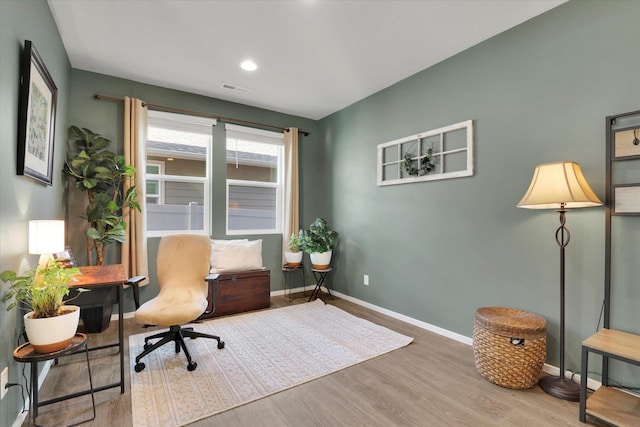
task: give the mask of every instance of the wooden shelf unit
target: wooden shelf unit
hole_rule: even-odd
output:
[[[586,388],[589,352],[596,353],[606,357],[619,360],[640,366],[640,335],[609,329],[602,329],[582,342],[581,378],[580,421],[585,423],[587,414],[613,425],[635,427],[640,426],[640,397],[625,392],[608,386],[607,378],[603,378],[603,385],[592,395],[587,400],[586,393]]]
[[[612,251],[612,238],[613,216],[640,216],[640,183],[637,179],[625,180],[616,179],[616,169],[630,165],[634,168],[640,164],[640,145],[638,141],[640,134],[640,110],[611,116],[605,118],[606,134],[606,148],[605,251],[604,304],[603,329],[582,342],[582,352],[579,420],[585,423],[586,415],[590,415],[615,426],[640,426],[640,397],[609,386],[609,358],[640,366],[640,335],[615,330],[611,326]],[[602,355],[602,386],[587,399],[586,389],[589,352]]]

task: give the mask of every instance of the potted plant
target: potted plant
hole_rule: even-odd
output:
[[[329,227],[326,220],[322,218],[316,218],[309,228],[303,232],[302,243],[303,250],[310,254],[312,266],[315,269],[323,270],[328,268],[330,264],[332,255],[332,251],[338,239],[338,233]]]
[[[293,233],[291,234],[288,246],[291,251],[285,251],[285,261],[289,267],[296,267],[300,265],[302,261],[303,253],[302,248],[303,232],[301,229],[297,234]]]
[[[136,186],[131,187],[123,194],[123,183],[134,178],[136,170],[133,166],[125,164],[124,156],[115,154],[107,149],[111,141],[88,129],[71,126],[68,131],[72,139],[68,159],[64,166],[63,171],[66,175],[75,179],[76,189],[87,193],[87,204],[84,217],[88,223],[85,232],[87,243],[86,251],[88,264],[93,266],[95,253],[95,265],[103,265],[107,247],[113,242],[125,242],[125,232],[127,225],[122,216],[122,209],[125,205],[130,208],[140,210],[140,206],[138,202]]]
[[[69,127],[70,144],[68,158],[64,165],[63,172],[75,180],[75,188],[87,194],[87,203],[83,217],[88,222],[84,231],[86,238],[86,256],[88,265],[103,265],[108,245],[117,242],[123,243],[126,239],[125,232],[127,225],[122,216],[122,210],[125,206],[140,211],[140,206],[138,202],[136,186],[132,186],[123,194],[123,183],[134,178],[136,170],[133,166],[126,164],[124,157],[107,149],[111,141],[89,129],[73,126]],[[104,331],[108,326],[116,296],[114,289],[94,291],[90,301],[83,301],[83,309],[81,314],[86,331],[91,333]]]
[[[34,347],[37,352],[44,353],[60,350],[67,347],[76,333],[79,320],[80,307],[71,305],[65,305],[63,300],[69,293],[68,281],[81,272],[76,268],[66,268],[64,263],[51,259],[41,268],[27,271],[24,276],[18,276],[15,271],[7,270],[0,274],[0,279],[11,285],[2,298],[3,303],[9,302],[7,310],[17,307],[30,311],[24,315],[25,330],[29,341]]]

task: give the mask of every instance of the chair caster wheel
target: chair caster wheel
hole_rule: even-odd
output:
[[[187,367],[188,371],[192,371],[196,369],[197,367],[197,363],[194,361],[192,361],[188,363]]]
[[[221,341],[219,341],[217,345],[218,350],[219,349],[223,349],[225,346],[225,342]]]
[[[140,372],[145,369],[145,364],[142,362],[137,362],[134,368],[136,372]]]
[[[144,350],[146,350],[152,347],[152,344],[147,342],[145,342],[144,347],[143,346]]]

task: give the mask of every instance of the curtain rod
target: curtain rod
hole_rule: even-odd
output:
[[[143,106],[156,110],[185,114],[214,119],[225,122],[240,124],[251,125],[276,129],[282,131],[289,132],[289,129],[277,126],[254,122],[237,119],[205,113],[182,109],[154,104],[143,102]],[[124,98],[120,98],[97,94],[95,94],[93,98],[112,102],[123,102]],[[309,132],[299,130],[299,132],[305,136],[309,136]]]

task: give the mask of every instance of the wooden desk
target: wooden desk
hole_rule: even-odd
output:
[[[124,379],[125,374],[124,357],[124,346],[123,317],[124,313],[123,300],[123,286],[128,282],[128,278],[125,268],[123,264],[112,264],[114,265],[89,266],[79,267],[81,274],[73,277],[68,284],[72,288],[84,288],[89,289],[109,287],[117,287],[118,291],[117,295],[118,309],[118,342],[97,347],[88,348],[91,351],[118,346],[120,358],[120,381],[116,383],[95,387],[93,391],[100,391],[120,386],[121,394],[124,393],[125,384]]]

